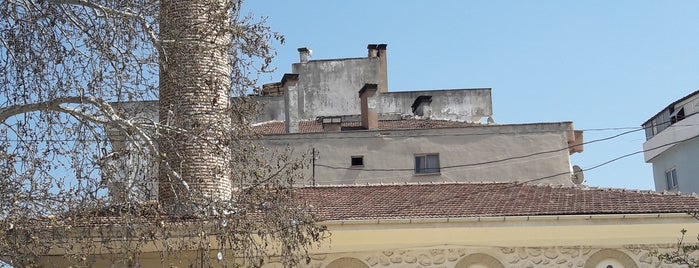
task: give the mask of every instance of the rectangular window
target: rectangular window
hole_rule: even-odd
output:
[[[678,186],[678,180],[677,176],[676,169],[673,168],[673,169],[666,171],[665,174],[666,181],[667,187],[668,190],[672,190],[677,188]]]
[[[415,174],[436,174],[440,173],[439,154],[420,154],[415,156]]]
[[[351,156],[351,166],[356,167],[363,166],[363,156]]]

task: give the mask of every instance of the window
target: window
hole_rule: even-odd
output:
[[[439,154],[420,154],[415,156],[415,174],[435,174],[440,173]]]
[[[676,189],[678,186],[678,182],[676,170],[673,167],[673,169],[666,171],[665,174],[667,189],[669,190]]]
[[[351,156],[351,166],[355,167],[362,166],[363,166],[363,156]]]

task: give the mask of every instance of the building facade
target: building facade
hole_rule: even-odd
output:
[[[312,207],[317,216],[332,234],[318,246],[310,247],[309,258],[300,267],[327,268],[412,267],[483,268],[529,267],[623,268],[648,267],[680,267],[672,264],[663,263],[653,254],[674,251],[682,229],[687,230],[689,239],[699,232],[699,224],[694,213],[699,211],[699,197],[673,193],[646,192],[612,189],[507,183],[404,183],[387,185],[357,185],[300,187],[295,190],[298,201]],[[197,258],[216,258],[219,249],[213,247],[210,252],[186,251],[164,256],[157,246],[145,247],[134,262],[140,267],[183,266],[196,262]],[[46,266],[69,267],[59,248],[53,248],[40,263]],[[90,256],[94,267],[110,267],[115,261],[110,254]],[[279,256],[270,256],[261,267],[283,267]]]
[[[672,103],[641,125],[645,128],[646,136],[646,141],[643,145],[645,162],[652,164],[655,187],[657,191],[699,192],[699,181],[696,176],[699,172],[699,165],[697,161],[699,157],[699,112],[699,91],[696,91]]]
[[[367,57],[309,60],[310,49],[298,48],[300,61],[291,65],[292,73],[285,74],[279,82],[264,85],[259,95],[249,97],[261,104],[261,112],[254,122],[254,129],[263,136],[258,140],[264,147],[279,151],[291,146],[299,156],[305,153],[311,156],[304,181],[297,181],[298,185],[318,185],[445,181],[458,182],[505,182],[512,181],[571,185],[572,165],[569,154],[583,151],[583,132],[574,130],[572,122],[517,124],[496,124],[493,118],[491,88],[388,91],[387,46],[383,44],[369,44]],[[138,116],[151,118],[157,123],[157,102],[123,103],[121,109],[128,112],[139,111]],[[145,192],[157,190],[157,185],[142,183],[148,190],[120,192]],[[118,137],[114,139],[115,150],[127,147]],[[114,188],[137,184],[125,181]]]
[[[264,136],[259,140],[268,148],[284,148],[289,145],[301,152],[309,152],[313,157],[306,181],[301,184],[311,185],[452,181],[467,182],[498,181],[515,181],[572,185],[570,154],[583,151],[583,132],[575,131],[571,122],[520,124],[495,124],[493,118],[491,88],[406,91],[389,91],[386,67],[387,45],[368,45],[368,56],[360,58],[308,60],[308,48],[299,48],[300,62],[292,65],[292,73],[284,75],[280,82],[265,85],[260,100],[267,105],[255,129]]]

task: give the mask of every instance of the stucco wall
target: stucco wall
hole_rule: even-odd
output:
[[[665,177],[665,172],[674,168],[677,174],[678,184],[677,191],[685,193],[694,192],[699,194],[699,180],[696,178],[699,173],[699,165],[696,160],[699,159],[699,136],[690,140],[674,146],[666,150],[651,160],[653,168],[653,174],[656,191],[662,191],[667,189],[667,185]]]
[[[673,250],[681,229],[686,229],[689,234],[697,233],[699,225],[691,215],[679,214],[631,215],[570,215],[491,217],[440,219],[402,219],[330,221],[326,223],[333,235],[331,243],[322,245],[314,251],[309,267],[332,267],[333,261],[343,258],[354,258],[368,267],[433,267],[464,268],[470,265],[482,265],[474,267],[604,267],[624,268],[637,267],[678,267],[661,263],[652,253],[656,251],[661,253]],[[279,267],[272,263],[269,267]]]
[[[299,116],[303,119],[311,119],[321,116],[360,114],[358,92],[366,83],[378,83],[379,58],[353,58],[351,59],[325,60],[310,61],[305,63],[296,63],[292,65],[292,72],[299,75],[298,90],[299,106],[301,107]]]
[[[526,124],[516,125],[487,125],[463,128],[377,131],[360,131],[331,133],[275,135],[263,137],[261,141],[265,146],[282,149],[289,145],[293,146],[297,152],[310,152],[313,148],[317,153],[315,164],[315,184],[348,184],[414,182],[457,181],[464,182],[525,181],[536,180],[535,183],[571,184],[569,172],[571,167],[567,141],[567,136],[572,129],[572,122],[557,123]],[[415,154],[439,154],[441,173],[434,175],[414,174]],[[364,167],[351,167],[351,156],[363,156]],[[311,169],[307,171],[305,184],[312,184]]]
[[[667,128],[647,141],[643,145],[645,162],[652,163],[653,169],[653,175],[656,191],[662,191],[667,189],[667,185],[665,177],[665,172],[673,168],[676,169],[678,180],[678,186],[677,190],[683,192],[699,192],[699,181],[696,174],[699,174],[699,166],[696,159],[699,159],[699,126],[699,114],[693,114]]]
[[[577,267],[584,268],[607,267],[611,265],[615,268],[659,267],[660,263],[652,254],[653,250],[668,251],[669,245],[642,246],[638,245],[624,245],[614,248],[603,248],[587,246],[552,247],[452,247],[448,246],[428,248],[400,249],[389,249],[382,251],[374,251],[333,254],[320,254],[311,256],[311,262],[307,267],[321,268],[325,267],[330,268],[340,267],[349,268],[378,267],[433,267],[458,268],[483,267],[487,268],[514,267]],[[281,267],[275,264],[270,264],[265,267]],[[344,262],[338,266],[337,262]],[[351,262],[351,266],[345,265]]]
[[[279,121],[285,120],[285,111],[284,96],[255,96],[253,100],[257,101],[260,106],[260,114],[255,117],[254,122]]]
[[[432,113],[431,118],[438,119],[465,121],[478,121],[483,117],[488,117],[493,115],[492,108],[491,89],[452,89],[450,90],[433,90],[415,91],[391,92],[380,94],[381,106],[381,113],[388,113],[411,114],[412,110],[411,106],[419,96],[432,96],[431,109]]]

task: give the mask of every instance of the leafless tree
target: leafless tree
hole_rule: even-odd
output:
[[[681,265],[683,267],[694,268],[699,267],[699,261],[696,253],[699,249],[699,245],[695,242],[689,242],[685,241],[686,229],[681,229],[681,235],[678,241],[673,250],[660,254],[662,253],[655,252],[654,254],[660,261],[662,263],[677,265]],[[699,234],[697,238],[699,241]]]
[[[270,42],[283,42],[283,37],[271,31],[262,19],[240,14],[242,0],[160,0],[89,1],[83,0],[0,0],[0,192],[0,259],[13,265],[91,265],[104,261],[120,266],[136,266],[144,256],[146,247],[155,248],[163,264],[187,261],[197,265],[234,264],[257,267],[267,260],[292,264],[302,259],[308,248],[326,235],[307,208],[295,200],[292,185],[299,176],[304,161],[290,158],[288,152],[262,152],[249,125],[256,109],[255,101],[245,97],[256,84],[256,76],[266,71],[274,53]]]

